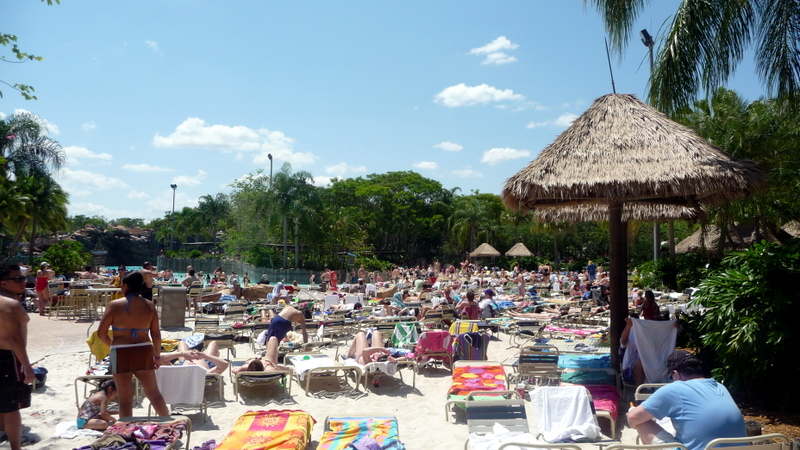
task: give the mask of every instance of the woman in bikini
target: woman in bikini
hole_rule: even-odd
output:
[[[165,416],[170,413],[156,383],[155,370],[160,364],[161,337],[157,313],[153,302],[141,297],[141,293],[146,287],[143,275],[139,272],[130,272],[122,281],[121,292],[125,298],[111,301],[106,308],[98,328],[98,334],[103,342],[111,347],[110,357],[112,374],[118,390],[120,417],[132,417],[133,407],[133,388],[132,377],[135,375],[142,386],[146,395],[158,415]],[[113,339],[108,336],[108,328],[113,329]]]

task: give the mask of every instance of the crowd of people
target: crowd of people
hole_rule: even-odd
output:
[[[410,315],[421,321],[433,311],[451,309],[455,317],[472,320],[486,319],[498,315],[501,308],[498,293],[513,297],[513,306],[506,309],[511,317],[552,319],[568,313],[570,308],[541,306],[529,295],[537,287],[563,293],[572,298],[594,300],[596,314],[608,309],[602,297],[608,294],[608,273],[590,261],[585,270],[578,272],[558,272],[545,263],[531,272],[516,265],[510,270],[482,267],[465,260],[460,266],[435,264],[412,268],[394,267],[387,275],[388,281],[382,281],[382,276],[360,267],[346,274],[347,283],[359,291],[367,284],[393,283],[397,291],[392,297],[382,299],[371,311],[373,318]],[[110,367],[113,379],[102,384],[84,400],[77,418],[78,427],[102,430],[113,424],[115,415],[129,416],[133,414],[133,377],[137,378],[145,394],[159,416],[169,412],[156,382],[155,372],[162,364],[197,365],[212,373],[224,373],[230,363],[221,356],[216,343],[212,342],[201,352],[181,342],[175,352],[162,353],[158,314],[153,299],[153,287],[157,280],[175,280],[172,273],[145,262],[139,271],[128,271],[121,265],[110,281],[121,288],[122,297],[108,303],[98,326],[98,336],[110,349]],[[705,374],[698,358],[686,352],[675,352],[665,361],[673,383],[660,389],[645,402],[630,409],[627,420],[646,444],[680,442],[692,450],[700,450],[711,438],[741,436],[744,430],[741,414],[725,388]],[[19,448],[21,437],[21,409],[30,405],[30,387],[34,374],[25,349],[28,316],[19,302],[27,277],[18,265],[1,265],[0,273],[0,378],[4,387],[0,390],[0,423],[14,449]],[[271,309],[262,311],[261,319],[270,325],[257,339],[266,349],[263,355],[250,359],[232,371],[266,371],[287,370],[280,364],[278,351],[281,342],[296,325],[300,326],[303,342],[309,342],[305,323],[312,319],[313,303],[291,306],[291,295],[284,299],[279,296],[274,299],[285,305],[277,314]],[[345,356],[361,364],[377,361],[397,361],[380,334],[358,333],[351,341]],[[664,320],[653,291],[633,289],[628,306],[646,321]],[[36,289],[39,311],[44,311],[50,300],[49,282],[56,278],[52,268],[44,261],[36,272]],[[249,276],[241,281],[236,273],[227,274],[220,266],[212,273],[214,281],[232,286],[249,285]],[[641,364],[634,363],[622,371],[626,381],[638,384],[645,380]],[[334,289],[338,283],[338,272],[327,270],[320,275],[321,289]],[[184,279],[179,281],[187,288],[204,279],[190,266]],[[654,421],[670,416],[678,434],[670,435]],[[627,352],[636,344],[630,341],[631,322],[630,318],[622,336],[622,344]],[[279,280],[272,292],[293,291],[300,288],[295,280],[290,286]],[[86,267],[79,278],[91,280],[98,276],[91,267]],[[431,301],[424,304],[409,301],[430,292]],[[107,409],[110,401],[119,404],[118,412]],[[341,304],[331,309],[350,309],[350,305]],[[263,274],[258,283],[270,281]]]

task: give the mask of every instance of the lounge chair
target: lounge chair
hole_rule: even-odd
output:
[[[400,442],[398,420],[393,416],[381,416],[377,417],[363,416],[329,416],[325,422],[325,431],[320,439],[317,450],[343,450],[348,449],[350,445],[368,438],[374,439],[382,448],[390,448],[394,450],[402,450],[406,447]]]
[[[604,448],[607,450],[669,450],[673,449],[682,450],[688,450],[683,444],[672,442],[674,443],[652,444],[647,445],[641,444],[611,444]]]
[[[524,381],[527,385],[540,386],[545,386],[559,383],[560,371],[558,364],[559,358],[559,351],[556,347],[547,345],[536,345],[521,348],[517,367],[517,381]]]
[[[518,392],[508,390],[506,374],[502,364],[497,361],[458,361],[453,365],[452,382],[447,394],[448,400],[445,407],[446,419],[450,417],[451,406],[456,405],[463,408],[465,403],[471,399],[481,400],[486,399],[497,400],[506,396],[518,396]]]
[[[488,344],[491,337],[487,333],[479,332],[471,332],[467,333],[458,334],[455,339],[453,345],[453,351],[457,360],[483,361],[487,360]]]
[[[516,320],[512,329],[509,330],[510,334],[510,345],[521,347],[530,343],[535,339],[540,338],[544,329],[546,324],[538,320]]]
[[[296,354],[286,355],[285,360],[286,364],[294,367],[294,376],[298,383],[304,386],[305,392],[308,396],[311,380],[317,378],[343,378],[346,380],[348,374],[355,375],[355,385],[353,390],[357,390],[361,380],[361,369],[358,367],[338,364],[329,356],[319,353],[294,353]]]
[[[739,446],[745,445],[748,450],[788,450],[792,448],[792,444],[785,435],[776,433],[738,438],[720,438],[712,440],[707,446],[705,450],[716,450],[724,447]]]
[[[173,407],[179,406],[184,407],[198,407],[205,421],[207,420],[207,403],[204,397],[205,385],[207,371],[204,367],[193,365],[173,366],[161,366],[155,372],[159,390],[164,398],[165,402]],[[150,416],[152,404],[148,408],[148,416]]]
[[[494,446],[505,439],[518,441],[527,440],[535,441],[535,437],[531,436],[524,401],[520,399],[506,399],[500,400],[469,401],[465,403],[466,416],[469,438],[465,444],[465,449],[478,445],[476,441],[481,441],[481,446]],[[503,426],[503,434],[497,434],[497,425]],[[517,433],[526,434],[522,436]]]
[[[309,442],[313,426],[316,421],[307,412],[296,410],[262,410],[260,411],[249,411],[238,418],[233,428],[217,446],[215,450],[264,450],[271,449],[294,450],[304,450]]]
[[[583,386],[563,386],[559,387],[541,386],[532,391],[531,400],[537,425],[543,439],[548,442],[555,443],[563,442],[568,439],[574,442],[591,442],[599,440],[602,436],[591,407],[589,393]]]
[[[442,331],[425,331],[420,337],[415,348],[414,355],[415,361],[419,364],[427,364],[433,361],[438,361],[447,364],[447,368],[452,371],[452,367],[454,360],[451,348],[451,343],[452,337],[448,331],[440,330]]]
[[[229,366],[229,371],[236,401],[239,401],[239,389],[241,385],[253,385],[257,384],[261,385],[274,384],[280,383],[281,387],[285,387],[287,395],[291,395],[291,384],[293,372],[290,370],[278,370],[266,372],[262,371],[245,371],[234,373],[233,369],[244,364],[248,360],[242,359],[233,359]]]
[[[407,368],[412,371],[412,387],[415,388],[416,376],[419,370],[418,365],[414,360],[402,360],[394,362],[371,362],[365,365],[361,365],[353,358],[345,358],[342,354],[342,363],[346,366],[358,367],[361,370],[364,389],[366,389],[371,374],[374,379],[383,375],[393,377],[396,372],[400,375],[400,379],[404,381],[403,378],[402,369]]]

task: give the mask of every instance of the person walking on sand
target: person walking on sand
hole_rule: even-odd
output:
[[[1,264],[0,269],[0,387],[0,425],[5,432],[12,450],[20,450],[22,443],[22,425],[20,409],[29,407],[31,400],[31,384],[34,380],[34,372],[27,354],[27,331],[30,318],[20,302],[20,297],[26,288],[26,277],[22,275],[19,265]]]
[[[146,288],[143,274],[139,272],[131,272],[123,279],[121,291],[125,298],[111,301],[106,308],[97,330],[100,340],[111,348],[110,356],[111,370],[118,392],[120,417],[131,417],[133,412],[133,387],[132,378],[134,374],[142,386],[147,397],[159,416],[169,415],[169,411],[157,385],[155,371],[160,365],[161,337],[157,313],[153,302],[140,295]],[[109,327],[113,332],[113,339],[108,336]]]
[[[51,293],[49,289],[49,280],[55,277],[55,273],[47,262],[42,262],[40,266],[40,270],[37,271],[35,288],[37,295],[38,312],[40,316],[44,316],[45,308],[50,305],[51,299]]]

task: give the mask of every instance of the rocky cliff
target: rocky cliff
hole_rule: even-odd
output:
[[[108,251],[106,265],[140,265],[145,261],[154,260],[158,252],[158,246],[154,239],[154,233],[153,229],[131,228],[120,226],[110,226],[106,229],[102,230],[92,225],[87,225],[86,227],[73,233],[70,238],[83,244],[87,251],[98,249],[98,240],[101,248]]]

